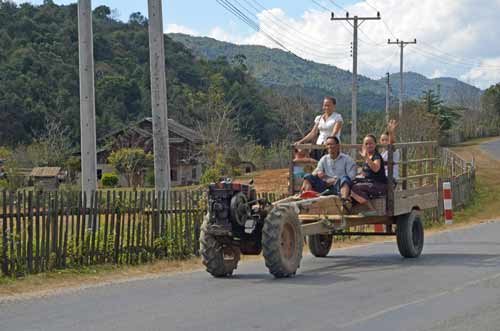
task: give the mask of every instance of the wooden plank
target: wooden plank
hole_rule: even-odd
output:
[[[106,210],[104,223],[104,227],[103,248],[103,255],[102,262],[107,262],[108,258],[108,247],[109,223],[110,209],[111,191],[108,190],[106,193]]]
[[[16,238],[15,236],[16,248],[16,254],[15,261],[16,259],[15,269],[15,273],[19,272],[18,264],[19,262],[22,258],[22,253],[21,248],[22,244],[21,229],[21,218],[20,216],[22,200],[22,196],[20,192],[17,195],[17,200],[18,204],[16,210],[17,210],[16,215],[16,226],[15,230]]]
[[[59,225],[58,233],[57,264],[57,268],[61,268],[63,264],[62,262],[63,250],[63,241],[64,215],[64,205],[65,207],[64,200],[64,195],[61,191],[59,202],[58,215],[56,219]]]
[[[422,175],[423,173],[423,169],[424,163],[425,162],[421,161],[417,163],[417,175]],[[416,155],[417,153],[417,159],[421,160],[423,157],[423,146],[417,146]],[[423,178],[420,178],[418,182],[420,187],[423,185]]]
[[[408,150],[406,146],[405,146],[401,148],[402,153],[401,154],[401,159],[402,163],[401,166],[402,170],[401,172],[401,176],[398,180],[398,181],[402,181],[402,189],[405,190],[407,189],[408,184],[406,179],[408,175],[408,166],[406,163],[407,160],[408,162]]]
[[[433,185],[426,185],[428,186],[423,186],[419,188],[411,189],[409,189],[405,191],[395,191],[395,200],[400,199],[404,199],[410,197],[417,196],[423,194],[434,192],[437,192],[436,187]]]
[[[70,210],[73,203],[72,198],[71,192],[70,191],[67,195],[66,203],[64,212],[65,216],[65,226],[64,230],[63,239],[62,261],[61,265],[65,268],[67,264],[68,240],[68,236],[70,224],[70,216],[71,212]]]
[[[436,177],[439,175],[436,173],[428,173],[430,174],[426,174],[409,176],[400,177],[398,180],[398,182],[403,182],[403,184],[408,181],[422,178],[429,177]]]
[[[36,192],[35,199],[35,272],[40,272],[40,213],[41,203],[40,194]]]
[[[6,217],[7,211],[7,207],[8,203],[7,196],[7,192],[3,190],[2,195],[2,250],[2,271],[3,275],[9,275],[9,270],[8,263],[9,265],[8,254],[8,244],[7,237],[8,239],[8,234],[7,215]]]
[[[28,221],[28,231],[27,256],[27,270],[30,275],[33,271],[33,193],[31,190],[28,195],[28,202],[27,202],[30,215],[27,221]]]
[[[438,196],[437,192],[429,192],[431,193],[422,194],[411,196],[405,198],[397,199],[395,201],[395,210],[394,215],[400,215],[405,214],[410,212],[417,207],[421,210],[423,210],[436,207],[438,203]]]
[[[127,211],[126,224],[127,228],[126,233],[127,233],[126,244],[126,264],[130,264],[131,244],[130,240],[131,238],[131,226],[132,212],[133,196],[133,192],[129,192]]]
[[[27,194],[26,190],[22,190],[22,203],[20,204],[21,208],[22,206],[21,213],[24,214],[21,218],[22,225],[21,226],[21,263],[23,267],[23,269],[26,268],[27,260],[27,248],[28,242],[27,237],[29,217],[29,212],[27,206]]]
[[[355,217],[351,216],[345,218],[346,224],[346,228],[363,225],[380,224],[393,224],[395,220],[391,217],[386,216],[380,217]],[[302,225],[302,231],[303,235],[324,234],[332,233],[333,229],[331,226],[327,226],[321,219],[319,221]],[[329,216],[328,221],[336,228],[340,228],[342,220],[338,215]],[[303,217],[301,215],[299,218]]]
[[[49,270],[49,267],[51,251],[50,249],[51,247],[50,242],[51,244],[51,230],[52,216],[54,207],[53,196],[51,192],[50,191],[47,195],[47,202],[48,210],[45,227],[45,255],[44,266],[45,270]]]
[[[391,144],[387,146],[388,154],[388,177],[387,182],[388,180],[387,191],[387,198],[386,196],[387,203],[386,207],[388,216],[389,215],[393,215],[394,211],[394,185],[391,185],[391,183],[394,183],[394,146]]]
[[[9,196],[9,211],[11,216],[9,216],[9,231],[8,236],[10,239],[9,262],[10,262],[10,274],[16,273],[15,272],[15,260],[14,239],[15,228],[14,225],[14,201],[15,193],[10,193]]]
[[[118,206],[115,212],[116,212],[116,226],[115,230],[114,247],[114,263],[117,264],[119,263],[119,252],[120,232],[120,223],[121,215],[122,201],[121,196],[122,198],[122,192],[119,192],[118,202]]]
[[[102,200],[103,202],[102,195],[102,191],[97,191],[99,192],[95,194],[98,194],[97,205],[95,212],[96,226],[96,236],[97,240],[94,253],[96,262],[100,262],[102,254],[101,245],[101,231],[102,227],[100,214],[101,216],[103,209]]]
[[[134,193],[133,206],[132,221],[131,219],[132,225],[131,238],[130,243],[131,241],[132,255],[132,259],[131,263],[137,263],[137,256],[138,248],[134,241],[136,234],[136,225],[137,209],[138,197],[138,193],[136,190]]]

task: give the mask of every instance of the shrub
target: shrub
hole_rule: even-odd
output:
[[[114,173],[104,173],[102,177],[101,182],[104,187],[115,187],[118,183],[119,178],[117,177],[119,176]]]
[[[219,169],[211,167],[212,168],[207,168],[203,173],[203,174],[200,179],[201,184],[208,184],[216,182],[218,182],[221,176],[221,173]]]
[[[145,182],[146,186],[150,187],[154,187],[155,185],[155,176],[154,169],[152,168],[148,168],[145,175]]]

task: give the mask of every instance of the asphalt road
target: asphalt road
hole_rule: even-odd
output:
[[[481,148],[486,151],[494,158],[498,160],[500,160],[500,140],[496,140],[481,145]]]
[[[467,229],[427,236],[423,254],[419,259],[404,259],[399,256],[395,242],[387,242],[349,249],[333,251],[328,258],[305,257],[296,278],[274,280],[261,261],[243,263],[231,279],[215,279],[204,272],[196,272],[93,288],[42,298],[0,303],[0,330],[198,330],[384,330],[500,330],[500,222],[480,225]]]
[[[328,257],[322,259],[306,256],[296,278],[276,280],[268,274],[263,262],[249,262],[241,264],[233,278],[216,280],[204,272],[195,272],[93,288],[42,298],[0,303],[0,331],[9,330],[197,330],[374,330],[500,330],[500,222],[479,225],[468,229],[442,233],[427,237],[423,255],[417,259],[406,260],[399,256],[395,242],[387,242],[349,249],[333,251]],[[500,159],[500,140],[481,146]]]

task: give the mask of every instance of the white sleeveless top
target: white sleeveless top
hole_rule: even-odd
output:
[[[337,122],[343,122],[342,115],[334,111],[325,121],[322,114],[316,117],[314,123],[318,123],[319,135],[317,139],[316,144],[320,145],[325,143],[327,137],[332,136],[332,131],[334,127]],[[337,137],[340,140],[341,129],[337,135]]]

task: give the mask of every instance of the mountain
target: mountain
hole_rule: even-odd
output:
[[[291,90],[309,95],[318,95],[331,94],[335,95],[342,105],[350,107],[352,78],[351,72],[330,65],[322,64],[303,59],[291,53],[280,50],[254,45],[238,45],[205,37],[196,37],[178,33],[169,35],[172,39],[180,42],[199,56],[209,59],[224,57],[231,61],[241,54],[246,57],[245,62],[251,74],[260,82],[264,84],[286,92]],[[431,89],[438,90],[445,103],[450,104],[457,104],[463,101],[464,96],[469,96],[478,100],[482,90],[453,78],[438,78],[430,79],[420,74],[412,72],[404,72],[405,93],[409,99],[417,99],[421,96],[423,91]],[[374,80],[362,75],[358,75],[359,88],[358,101],[360,110],[383,109],[385,105],[385,78]],[[390,77],[392,89],[393,101],[396,102],[399,94],[399,74],[394,74]]]

